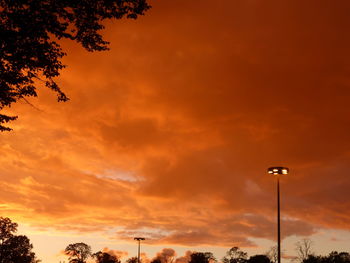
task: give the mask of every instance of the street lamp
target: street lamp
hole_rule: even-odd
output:
[[[277,248],[278,256],[278,263],[281,263],[281,257],[280,238],[280,192],[279,181],[280,175],[286,175],[289,173],[289,169],[285,167],[271,167],[267,170],[269,174],[277,175],[277,228],[278,232],[277,239],[278,244]]]
[[[142,237],[136,237],[133,239],[138,241],[138,263],[141,263],[140,258],[140,245],[141,241],[145,240],[146,239]]]

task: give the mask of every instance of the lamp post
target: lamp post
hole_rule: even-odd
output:
[[[138,241],[138,258],[137,256],[138,260],[138,263],[141,263],[140,258],[140,245],[141,241],[145,240],[145,238],[141,237],[136,237],[133,239]]]
[[[280,175],[286,175],[289,173],[289,169],[285,167],[271,167],[267,169],[269,174],[277,175],[277,233],[277,249],[278,259],[278,263],[281,263],[281,259],[280,234],[280,190],[279,181]]]

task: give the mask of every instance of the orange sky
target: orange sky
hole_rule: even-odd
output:
[[[64,61],[68,65],[58,81],[71,100],[66,103],[56,103],[54,94],[42,89],[39,99],[30,99],[36,109],[21,101],[10,109],[21,117],[12,124],[14,131],[0,135],[0,200],[1,214],[34,228],[99,233],[113,240],[128,240],[137,234],[147,235],[149,244],[195,246],[255,246],[251,238],[275,239],[275,180],[265,172],[270,165],[283,165],[291,168],[291,174],[282,180],[282,236],[309,236],[325,229],[350,230],[350,185],[348,176],[350,153],[350,111],[349,106],[350,62],[350,1],[290,1],[226,0],[210,1],[165,0],[151,2],[153,8],[137,21],[108,21],[104,37],[111,42],[111,50],[103,53],[88,53],[74,43],[66,42],[62,44],[68,54]]]

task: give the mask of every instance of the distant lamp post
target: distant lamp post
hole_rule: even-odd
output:
[[[280,236],[280,192],[279,181],[280,175],[286,175],[289,173],[289,169],[285,167],[271,167],[267,170],[269,174],[277,175],[277,230],[278,234],[277,235],[277,240],[278,244],[277,245],[277,249],[278,263],[281,263],[281,255]]]
[[[145,238],[141,237],[136,237],[133,239],[138,241],[138,258],[137,256],[138,260],[138,263],[141,263],[140,258],[140,245],[141,241],[145,240]]]

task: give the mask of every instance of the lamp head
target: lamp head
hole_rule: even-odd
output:
[[[285,175],[289,173],[289,168],[285,167],[269,167],[271,168],[267,168],[269,169],[267,170],[269,174],[278,175],[280,174]]]
[[[141,241],[146,239],[142,237],[135,237],[134,240]]]

